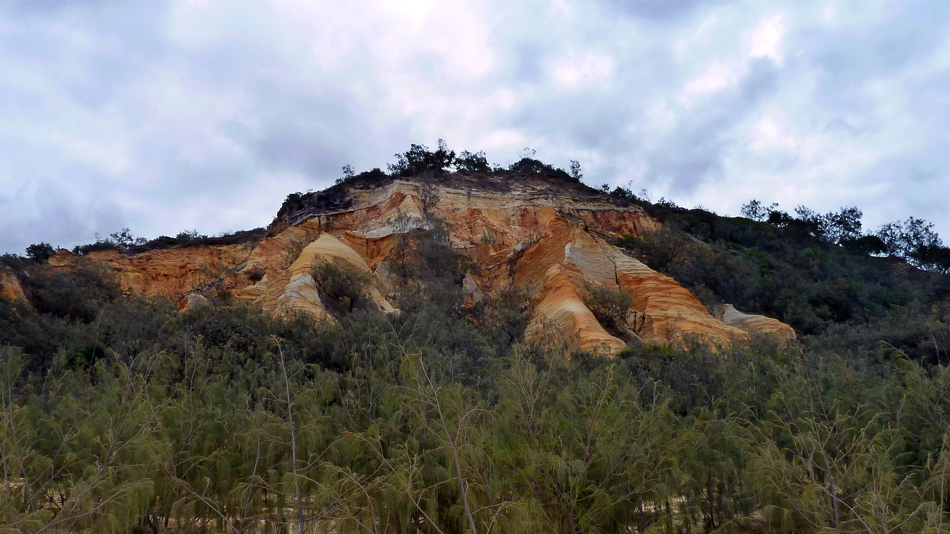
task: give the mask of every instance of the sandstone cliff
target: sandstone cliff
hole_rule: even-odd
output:
[[[20,281],[14,273],[6,272],[0,272],[0,295],[11,300],[26,300]]]
[[[606,196],[579,184],[531,175],[505,179],[481,175],[454,174],[419,182],[379,176],[369,182],[338,185],[324,192],[298,196],[293,204],[285,204],[268,230],[268,236],[254,244],[176,248],[127,255],[114,251],[91,252],[87,257],[111,266],[124,290],[164,296],[192,306],[190,293],[225,294],[255,302],[271,313],[308,312],[317,320],[333,321],[321,298],[311,271],[315,262],[328,262],[368,278],[371,301],[383,312],[396,313],[388,297],[392,277],[387,263],[398,235],[425,225],[424,214],[434,214],[446,223],[452,247],[472,260],[474,267],[463,283],[471,303],[502,288],[517,287],[527,290],[534,308],[528,336],[557,335],[571,338],[582,348],[614,353],[626,347],[628,341],[606,330],[584,303],[583,295],[592,284],[626,292],[633,298],[625,336],[652,342],[671,342],[688,333],[718,344],[746,336],[748,332],[768,332],[784,338],[795,337],[790,327],[772,319],[743,316],[733,309],[718,319],[675,280],[656,272],[611,244],[611,237],[623,234],[637,236],[660,225],[637,205],[617,205]],[[66,269],[81,259],[62,250],[49,263]]]

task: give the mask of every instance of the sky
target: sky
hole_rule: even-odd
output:
[[[191,230],[210,235],[268,225],[288,193],[329,187],[347,164],[360,171],[389,164],[413,142],[434,147],[441,137],[455,150],[485,151],[490,162],[508,166],[529,146],[541,161],[565,168],[578,159],[587,184],[646,189],[650,197],[735,216],[750,198],[790,211],[802,204],[822,213],[853,205],[863,210],[865,229],[912,216],[931,221],[946,243],[950,241],[950,0],[853,1],[603,0],[502,1],[404,0],[366,1],[158,1],[0,0],[0,252],[21,253],[31,243],[45,242],[68,248],[129,227],[133,235],[149,238]]]

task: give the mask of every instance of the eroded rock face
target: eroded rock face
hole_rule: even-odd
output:
[[[211,304],[209,299],[199,293],[193,292],[185,296],[183,300],[179,304],[179,309],[180,311],[197,309],[206,306],[210,306]]]
[[[750,334],[765,334],[783,340],[792,340],[796,338],[796,334],[790,326],[775,319],[760,315],[748,314],[738,311],[732,304],[726,304],[721,315],[721,320],[728,325],[738,328]]]
[[[16,275],[17,274],[6,272],[0,272],[0,295],[10,300],[20,300],[27,301],[19,280]]]
[[[166,297],[176,302],[192,291],[214,286],[230,292],[238,291],[251,283],[249,279],[238,274],[237,269],[252,249],[244,245],[229,245],[225,246],[196,246],[150,251],[134,255],[127,255],[115,250],[94,251],[84,256],[77,256],[62,248],[49,259],[49,265],[64,269],[73,269],[83,260],[98,261],[108,266],[115,272],[120,288],[126,291]]]
[[[610,244],[609,237],[624,234],[638,236],[660,225],[637,206],[615,206],[606,196],[583,191],[563,195],[542,181],[500,182],[498,178],[453,175],[454,179],[424,190],[418,182],[392,180],[375,188],[349,188],[337,211],[306,207],[303,212],[289,214],[271,225],[271,235],[252,245],[207,246],[152,251],[128,257],[116,251],[92,252],[87,256],[115,269],[123,289],[177,299],[212,288],[257,303],[270,313],[308,312],[319,321],[332,321],[318,291],[313,266],[327,261],[372,280],[367,290],[376,306],[386,313],[397,313],[387,298],[394,280],[388,259],[399,234],[422,227],[426,208],[445,222],[453,248],[471,258],[476,267],[464,280],[464,289],[470,305],[502,288],[518,287],[527,290],[534,309],[528,336],[564,336],[584,349],[617,353],[631,337],[650,342],[672,342],[689,333],[715,343],[726,343],[754,332],[765,332],[784,338],[795,336],[790,327],[773,319],[728,312],[721,318],[713,317],[694,296],[672,279],[657,272]],[[593,284],[630,294],[632,302],[625,333],[607,331],[583,302],[586,290]],[[63,250],[50,259],[52,264],[66,267],[78,259]]]

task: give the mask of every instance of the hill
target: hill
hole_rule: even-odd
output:
[[[950,523],[950,375],[950,279],[931,258],[940,241],[906,245],[904,257],[887,257],[867,247],[871,236],[842,232],[842,217],[750,211],[751,218],[733,218],[646,200],[625,189],[593,190],[568,173],[528,158],[506,169],[490,168],[482,156],[414,145],[386,172],[349,173],[327,191],[290,194],[269,228],[210,238],[192,232],[145,241],[123,231],[72,252],[36,245],[23,257],[3,256],[0,295],[0,532],[479,532],[943,532]]]
[[[405,288],[419,282],[405,267],[408,257],[424,253],[444,255],[428,261],[450,263],[460,254],[466,265],[450,266],[471,307],[501,290],[525,291],[532,315],[527,334],[534,339],[546,327],[574,340],[581,349],[616,353],[634,342],[667,342],[691,334],[719,344],[764,330],[784,338],[795,338],[793,330],[775,320],[748,315],[727,324],[719,313],[714,317],[695,297],[670,278],[657,273],[616,244],[658,230],[662,225],[635,203],[614,198],[539,163],[531,167],[502,175],[480,172],[431,173],[403,178],[370,171],[322,192],[289,195],[263,238],[242,244],[206,243],[160,249],[149,244],[125,249],[88,250],[82,257],[62,250],[49,259],[50,264],[65,271],[93,259],[115,271],[122,290],[169,298],[184,305],[189,296],[227,296],[254,302],[270,313],[308,312],[318,320],[334,321],[333,303],[346,288],[331,288],[320,272],[329,265],[365,282],[366,304],[389,314],[398,311],[391,301]],[[593,302],[613,297],[631,301],[616,320],[602,314],[603,303]]]

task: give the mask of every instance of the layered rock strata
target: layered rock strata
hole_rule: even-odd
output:
[[[609,198],[576,184],[563,191],[543,180],[501,181],[497,178],[453,175],[453,179],[425,185],[415,181],[390,180],[375,187],[337,186],[331,190],[339,201],[324,210],[308,206],[294,212],[286,210],[270,227],[269,236],[252,245],[198,246],[125,255],[115,251],[93,252],[86,256],[112,267],[123,289],[182,300],[192,293],[213,291],[252,301],[274,314],[305,312],[322,321],[331,321],[313,276],[313,266],[324,261],[367,277],[370,299],[384,312],[396,313],[389,299],[393,279],[387,262],[398,235],[426,225],[424,211],[439,217],[447,226],[452,247],[472,260],[475,269],[462,282],[470,305],[503,288],[516,287],[526,289],[534,308],[528,336],[565,336],[584,349],[617,353],[633,338],[662,343],[674,341],[688,334],[719,344],[747,336],[749,332],[766,332],[782,338],[795,337],[791,328],[773,319],[744,315],[729,307],[720,319],[709,314],[704,306],[675,280],[656,272],[609,243],[612,236],[639,236],[660,226],[638,206],[616,206]],[[625,332],[608,332],[584,303],[584,294],[594,285],[628,293],[633,298]],[[50,260],[64,269],[81,260],[62,250]]]

